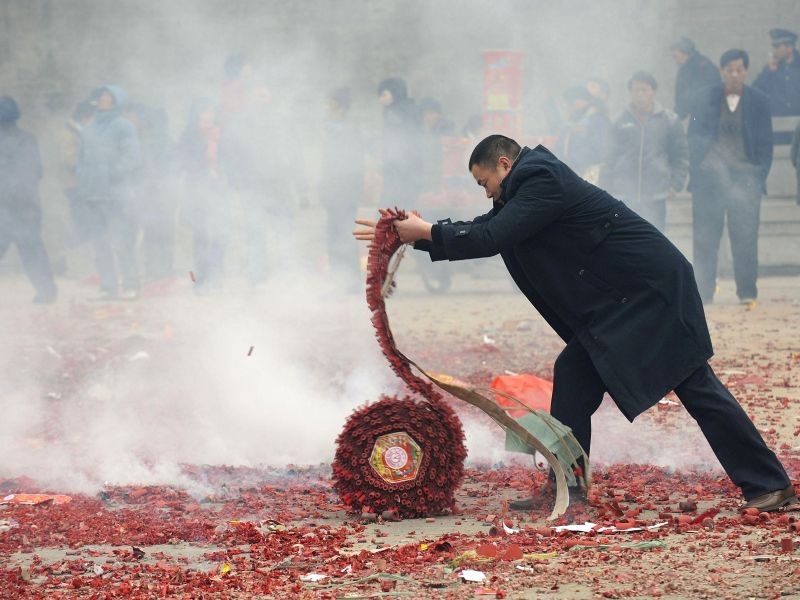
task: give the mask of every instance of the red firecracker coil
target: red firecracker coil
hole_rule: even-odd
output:
[[[385,309],[386,283],[390,278],[391,259],[403,245],[393,225],[394,220],[407,218],[403,211],[395,210],[384,215],[376,225],[375,236],[370,246],[367,265],[367,299],[380,348],[395,372],[419,398],[382,397],[378,402],[360,408],[349,417],[337,441],[337,449],[332,466],[334,487],[344,503],[353,511],[377,513],[393,509],[401,517],[417,517],[444,513],[453,509],[455,504],[454,494],[463,476],[463,465],[466,454],[463,429],[459,419],[433,386],[413,373],[408,361],[396,348]]]

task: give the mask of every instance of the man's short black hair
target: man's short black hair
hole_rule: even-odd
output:
[[[632,76],[628,82],[628,89],[630,90],[634,82],[644,83],[650,86],[653,90],[657,90],[657,82],[654,76],[650,73],[644,70],[640,70],[635,72]]]
[[[720,59],[720,67],[723,68],[728,64],[736,60],[741,59],[746,70],[749,66],[749,56],[746,51],[739,49],[730,49],[723,53]]]
[[[516,159],[521,149],[520,145],[514,140],[508,137],[498,134],[494,134],[485,138],[477,144],[470,156],[467,170],[471,170],[474,165],[478,165],[485,168],[491,168],[495,167],[500,157],[505,156],[512,160]]]

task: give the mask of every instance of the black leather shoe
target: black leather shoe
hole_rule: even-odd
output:
[[[787,488],[762,495],[749,501],[739,509],[744,510],[750,508],[755,508],[762,512],[770,512],[778,510],[783,507],[798,502],[793,486],[790,484]]]

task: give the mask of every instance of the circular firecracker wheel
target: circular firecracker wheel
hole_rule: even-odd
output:
[[[454,494],[463,476],[463,465],[466,454],[461,423],[451,408],[442,401],[430,401],[383,396],[378,402],[362,407],[349,417],[337,441],[337,451],[332,465],[334,487],[342,500],[353,512],[376,512],[395,510],[399,516],[407,518],[441,514],[451,511],[455,504]]]

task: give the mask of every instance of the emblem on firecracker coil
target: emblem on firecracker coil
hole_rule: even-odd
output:
[[[370,464],[374,471],[387,483],[399,483],[413,480],[417,477],[423,458],[423,451],[413,438],[407,432],[402,431],[383,435],[376,439],[370,458]]]

